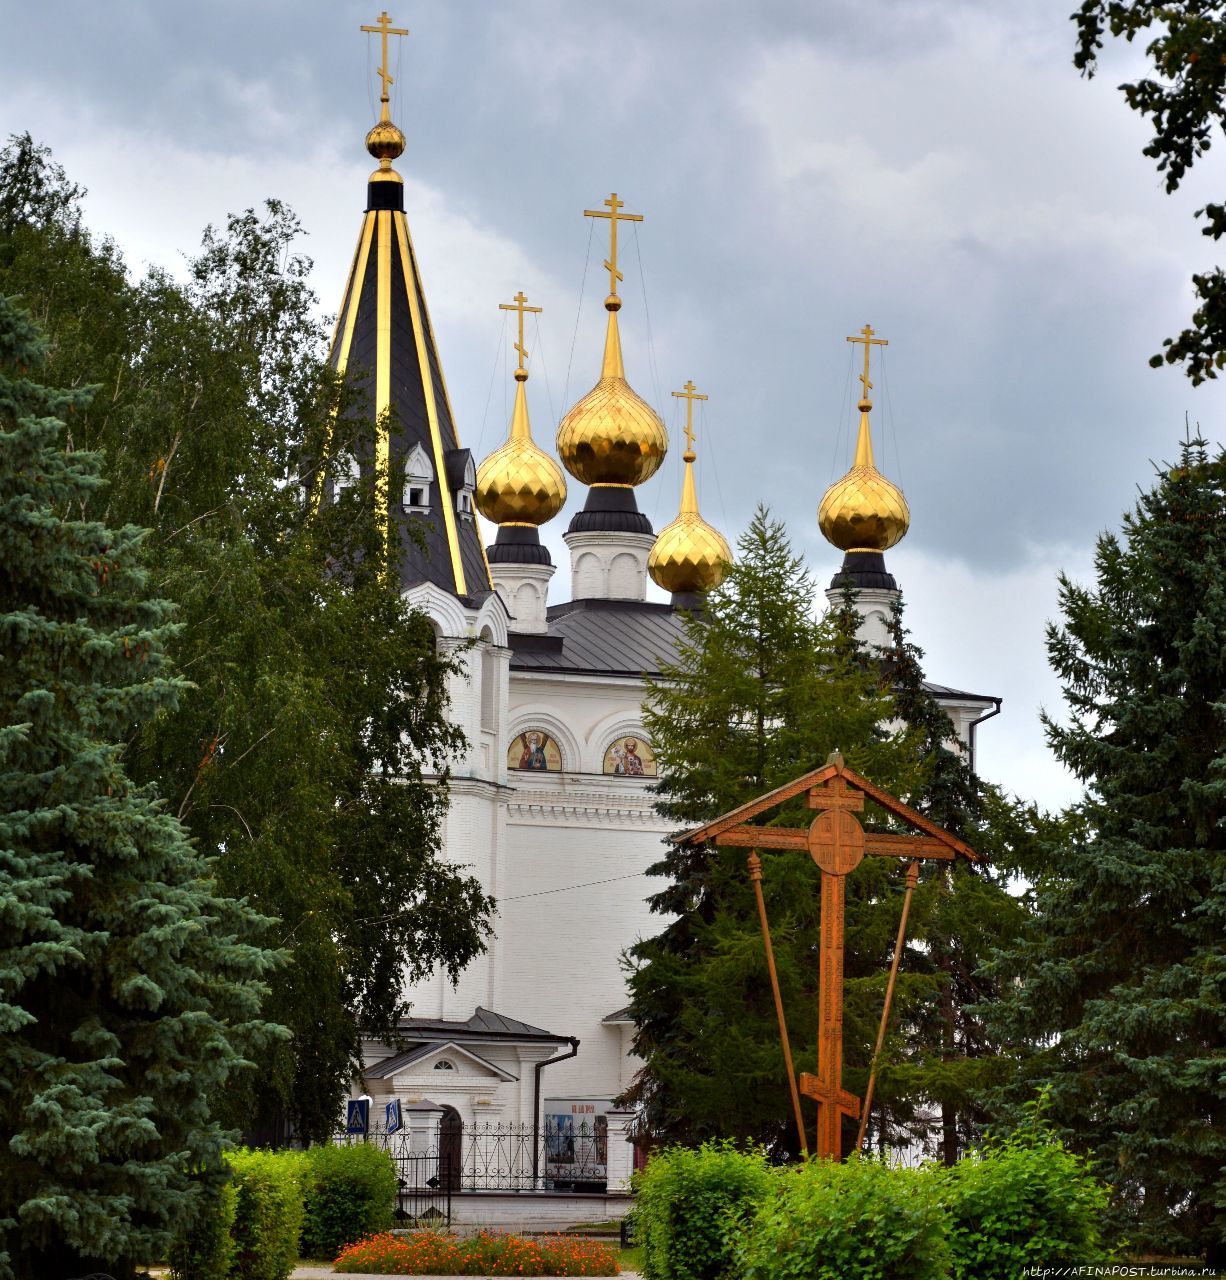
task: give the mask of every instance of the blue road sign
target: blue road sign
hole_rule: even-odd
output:
[[[399,1131],[403,1126],[402,1110],[400,1098],[396,1098],[386,1104],[385,1111],[385,1129],[388,1134]]]
[[[367,1135],[369,1127],[369,1099],[348,1100],[347,1111],[346,1132],[351,1135]]]

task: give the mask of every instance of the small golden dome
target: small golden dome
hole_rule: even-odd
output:
[[[861,415],[855,460],[851,470],[827,489],[818,507],[818,521],[823,536],[839,550],[883,552],[896,545],[908,531],[910,519],[909,507],[901,490],[881,474],[874,465],[868,414],[871,404],[863,400],[860,405]]]
[[[609,318],[601,377],[596,386],[573,406],[563,418],[557,432],[557,451],[568,472],[582,483],[636,486],[644,482],[657,471],[667,453],[668,439],[664,424],[654,410],[631,388],[625,379],[617,317],[620,300],[613,294],[606,302]]]
[[[565,503],[567,488],[562,470],[556,461],[536,445],[531,436],[526,399],[526,370],[520,369],[514,373],[518,384],[508,441],[483,461],[478,469],[475,496],[476,506],[486,518],[499,525],[541,525],[556,515]]]
[[[689,594],[705,591],[719,585],[733,556],[726,539],[699,515],[693,475],[694,452],[688,449],[684,455],[685,469],[680,514],[657,537],[648,556],[648,571],[658,586],[674,594]]]

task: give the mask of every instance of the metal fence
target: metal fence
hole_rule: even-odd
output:
[[[431,1116],[428,1123],[412,1122],[390,1135],[382,1126],[372,1126],[366,1138],[338,1133],[337,1143],[368,1142],[388,1151],[396,1164],[400,1189],[400,1217],[417,1222],[450,1220],[452,1193],[464,1191],[604,1191],[607,1184],[607,1132],[602,1118],[571,1125],[564,1116],[541,1127],[512,1124],[464,1125],[454,1118]]]

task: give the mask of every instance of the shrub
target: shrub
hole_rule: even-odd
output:
[[[1095,1180],[1085,1161],[1065,1149],[1055,1135],[1035,1119],[1004,1141],[989,1144],[982,1153],[967,1154],[954,1168],[941,1172],[955,1280],[1015,1280],[1029,1265],[1072,1266],[1100,1262],[1108,1251],[1102,1246],[1100,1222],[1107,1205],[1107,1190]]]
[[[656,1154],[634,1181],[637,1197],[633,1218],[636,1242],[641,1246],[644,1275],[650,1280],[715,1280],[726,1272],[732,1259],[733,1238],[741,1224],[768,1193],[773,1179],[760,1150],[739,1150],[729,1142],[709,1143],[696,1150],[674,1147]]]
[[[233,1273],[234,1280],[287,1280],[296,1262],[303,1215],[302,1173],[304,1160],[300,1152],[241,1150],[229,1154],[236,1194],[236,1209],[233,1230],[235,1253]]]
[[[934,1280],[949,1275],[949,1255],[938,1183],[929,1172],[888,1166],[869,1160],[853,1159],[844,1164],[818,1160],[779,1175],[773,1191],[747,1224],[734,1250],[738,1273],[746,1280]]]
[[[229,1280],[234,1259],[234,1244],[232,1233],[236,1210],[236,1189],[233,1182],[226,1182],[202,1202],[200,1212],[189,1231],[172,1246],[169,1257],[172,1280]]]
[[[305,1153],[304,1188],[304,1214],[300,1250],[302,1256],[333,1259],[344,1245],[387,1230],[392,1226],[398,1186],[396,1167],[388,1152],[367,1143],[343,1146],[324,1145],[312,1148]]]
[[[485,1232],[461,1239],[446,1233],[423,1230],[399,1237],[383,1233],[345,1247],[335,1261],[335,1270],[340,1273],[369,1273],[397,1275],[567,1276],[613,1276],[620,1273],[615,1253],[610,1247],[597,1241],[561,1236],[527,1239],[517,1236]]]

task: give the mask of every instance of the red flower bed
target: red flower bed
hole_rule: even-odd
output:
[[[406,1236],[374,1235],[344,1248],[335,1261],[336,1272],[413,1275],[526,1276],[613,1276],[620,1273],[615,1250],[597,1241],[560,1235],[532,1238],[486,1232],[467,1238],[436,1231],[421,1230]]]

